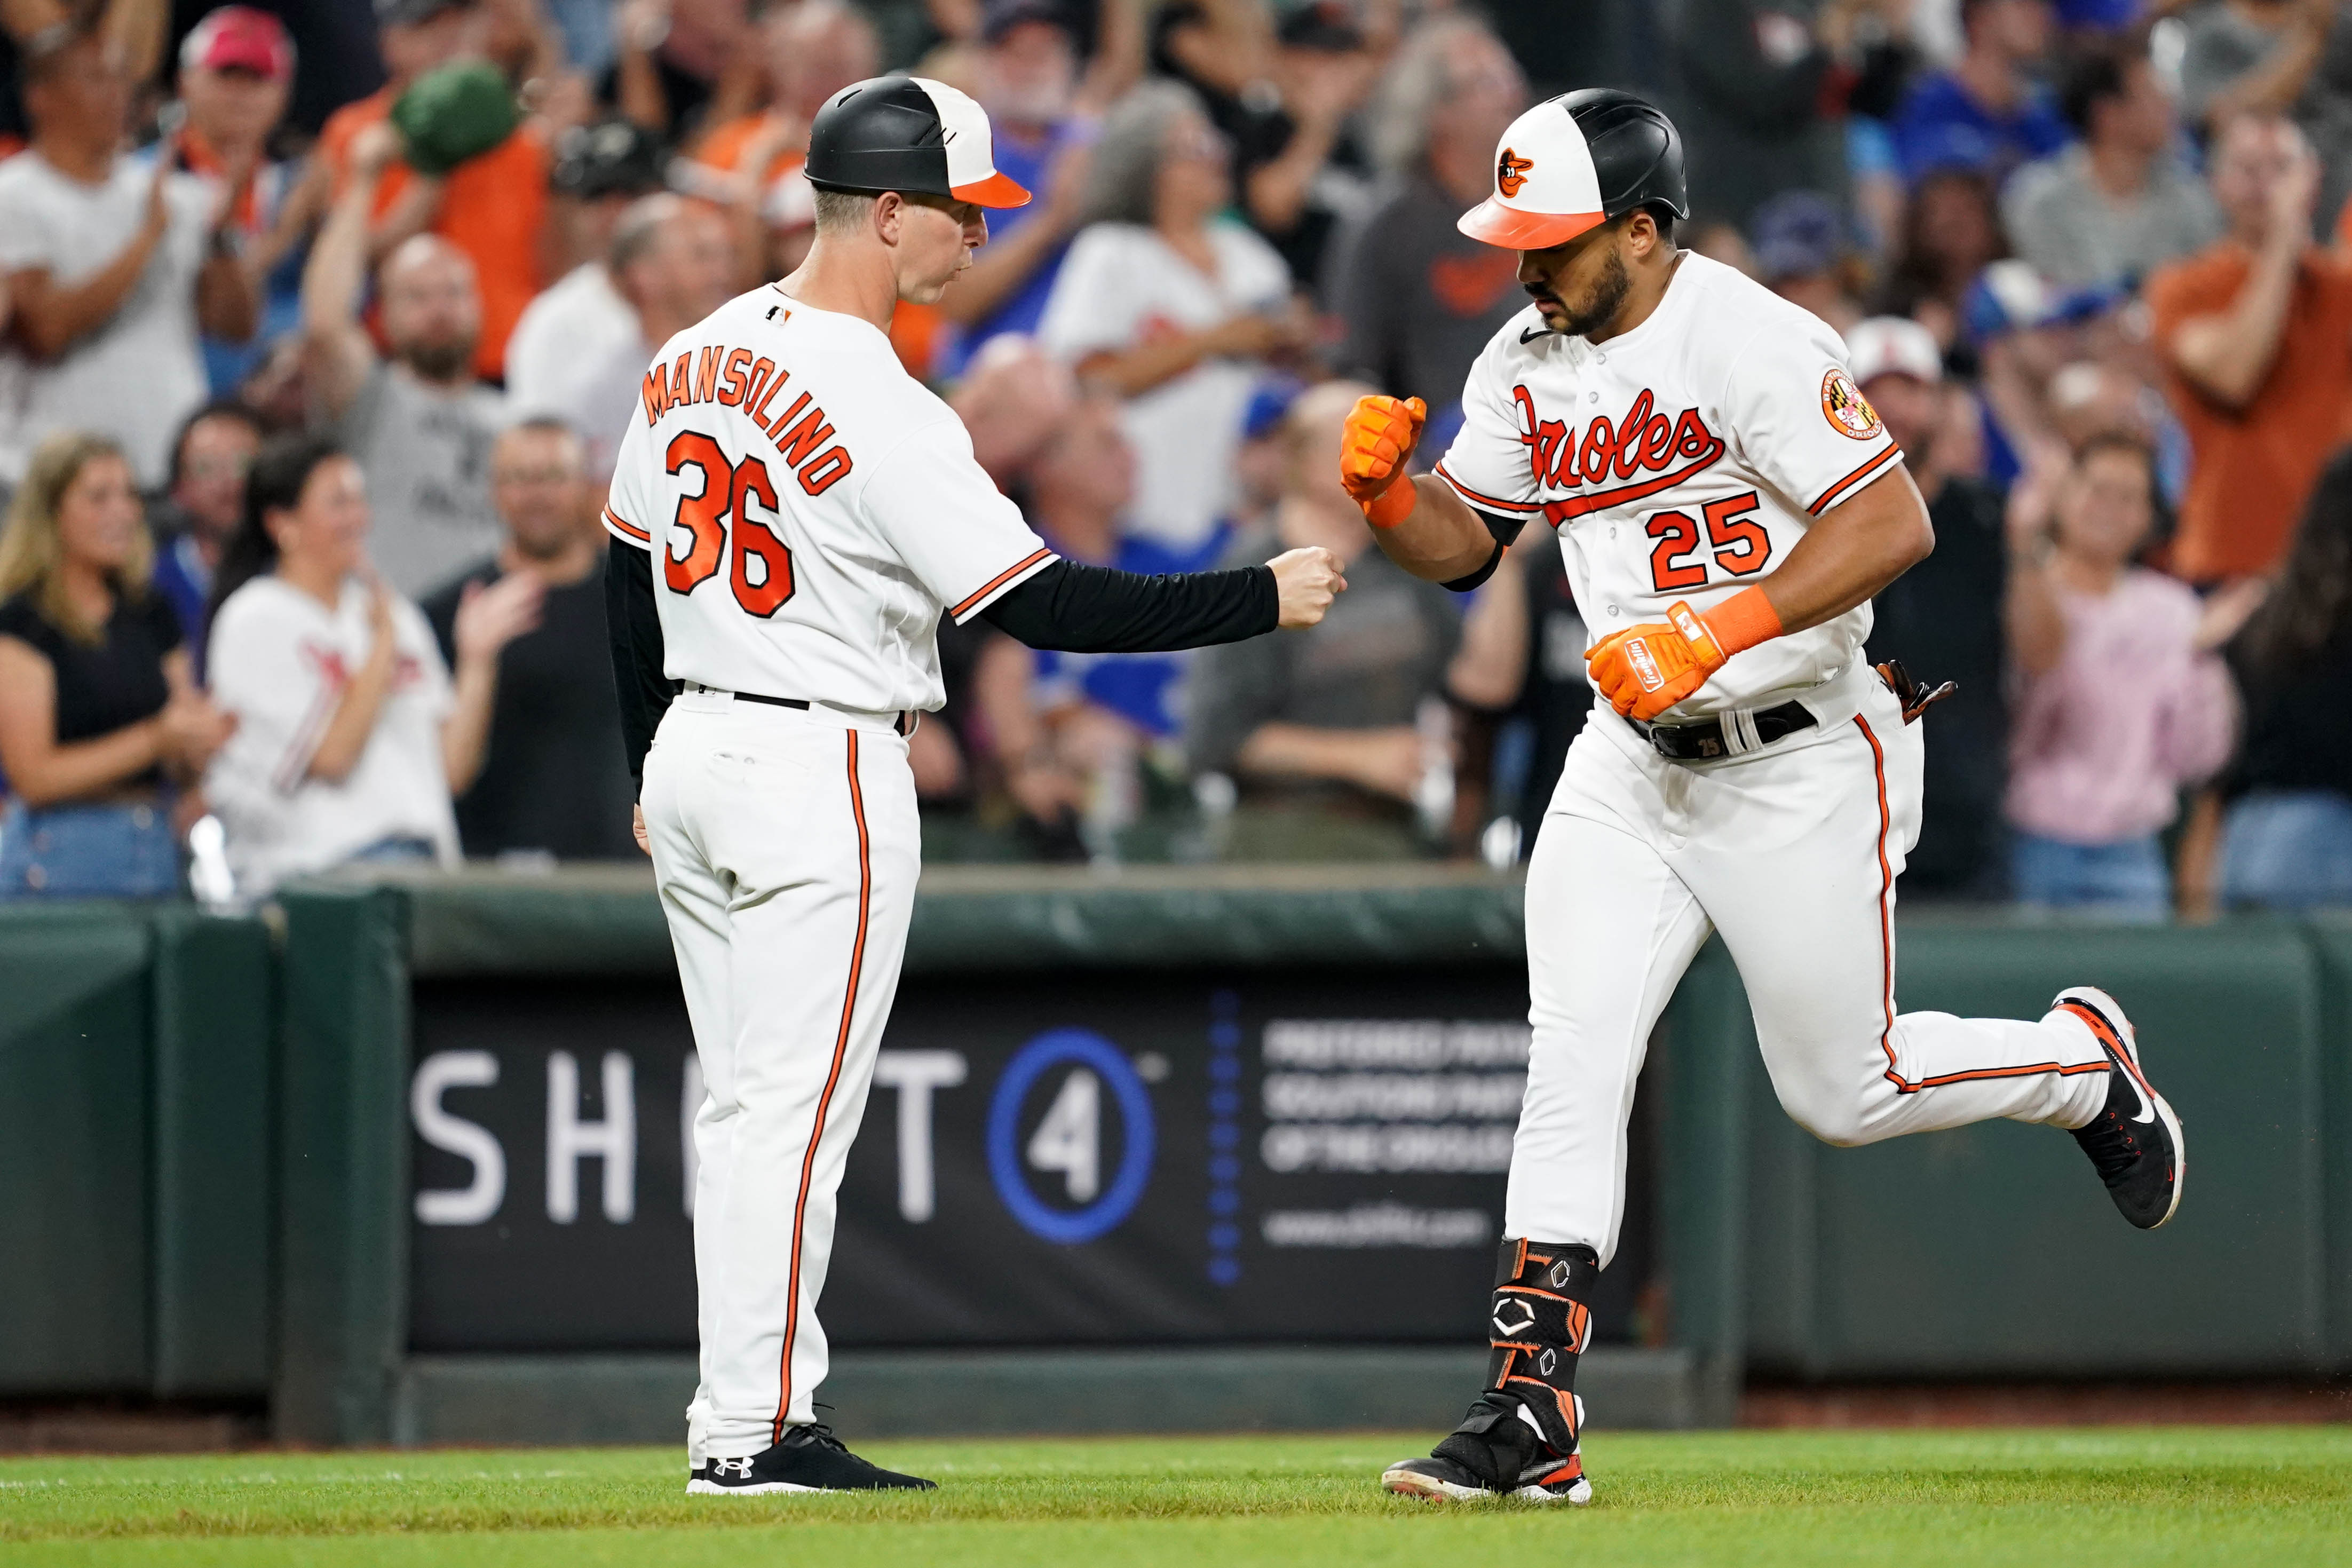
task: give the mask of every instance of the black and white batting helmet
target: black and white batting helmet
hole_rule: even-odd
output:
[[[835,94],[814,117],[803,174],[817,189],[866,194],[927,194],[1000,208],[1027,205],[1032,194],[993,167],[992,129],[983,109],[969,96],[939,81],[910,76],[887,76],[860,81]]]
[[[1682,141],[1671,121],[1656,107],[1635,95],[1614,89],[1585,89],[1560,95],[1528,110],[1507,129],[1496,149],[1494,195],[1461,217],[1457,226],[1468,237],[1502,247],[1527,250],[1554,247],[1638,207],[1654,205],[1683,219],[1689,216]]]

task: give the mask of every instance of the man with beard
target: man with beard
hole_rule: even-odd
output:
[[[472,264],[462,251],[435,234],[414,235],[384,258],[378,283],[382,330],[393,357],[381,359],[360,317],[369,222],[377,181],[399,154],[399,132],[382,121],[362,131],[353,144],[352,174],[315,246],[304,277],[302,323],[313,417],[331,425],[365,475],[373,520],[367,552],[387,584],[405,596],[421,597],[499,547],[502,533],[489,489],[489,449],[504,420],[504,400],[475,379],[473,363],[483,312]]]
[[[1597,639],[1585,658],[1599,700],[1570,749],[1529,862],[1525,906],[1532,1039],[1489,1319],[1489,1373],[1461,1425],[1429,1455],[1390,1466],[1384,1487],[1434,1500],[1508,1496],[1537,1503],[1587,1502],[1575,1366],[1593,1337],[1597,1276],[1612,1258],[1624,1213],[1628,1116],[1650,1034],[1702,943],[1719,931],[1744,982],[1767,1073],[1786,1111],[1817,1138],[1844,1147],[2002,1117],[2071,1130],[2127,1222],[2151,1229],[2177,1212],[2183,1168],[2179,1121],[2147,1082],[2130,1021],[2103,990],[2074,985],[2033,1022],[1895,1011],[1893,888],[1919,834],[1924,755],[1917,719],[1937,696],[1864,660],[1870,600],[1928,554],[1935,539],[1918,490],[1827,324],[1728,267],[1675,247],[1675,224],[1688,215],[1680,134],[1654,106],[1613,89],[1581,89],[1538,105],[1512,123],[1496,149],[1495,194],[1459,220],[1472,237],[1514,251],[1532,305],[1496,335],[1469,374],[1462,430],[1432,475],[1407,477],[1423,410],[1389,396],[1362,398],[1349,418],[1340,472],[1386,554],[1415,574],[1464,591],[1485,581],[1528,522],[1558,529],[1579,605]]]
[[[1035,332],[1065,254],[1082,220],[1084,190],[1097,94],[1082,92],[1074,18],[1061,0],[992,0],[983,8],[975,92],[991,117],[999,169],[1041,195],[1041,201],[992,216],[990,242],[940,307],[943,316],[960,330],[940,365],[948,376],[961,375],[979,348],[998,334]]]

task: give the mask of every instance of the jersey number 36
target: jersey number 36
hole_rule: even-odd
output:
[[[665,579],[670,590],[688,595],[718,573],[723,554],[730,559],[730,580],[736,601],[747,612],[762,619],[772,616],[794,592],[792,555],[782,541],[747,510],[754,500],[773,518],[779,514],[778,496],[764,462],[751,455],[731,467],[716,440],[699,432],[683,431],[672,439],[666,452],[666,470],[675,478],[691,467],[703,479],[700,495],[681,496],[672,523],[690,534],[690,549],[682,560],[674,553],[674,545],[665,550]]]

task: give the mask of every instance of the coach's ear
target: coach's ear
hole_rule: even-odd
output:
[[[869,220],[873,226],[873,233],[886,245],[895,248],[901,240],[908,204],[903,195],[896,192],[884,192],[876,197]]]

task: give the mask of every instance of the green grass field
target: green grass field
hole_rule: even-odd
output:
[[[494,1450],[0,1460],[0,1561],[28,1563],[549,1565],[636,1564],[955,1565],[1276,1565],[1740,1564],[1948,1563],[2352,1564],[2352,1426],[1594,1435],[1587,1445],[1597,1496],[1590,1509],[1434,1508],[1385,1496],[1372,1483],[1380,1465],[1428,1441],[1369,1436],[872,1444],[872,1458],[939,1479],[934,1494],[688,1500],[676,1449]]]

